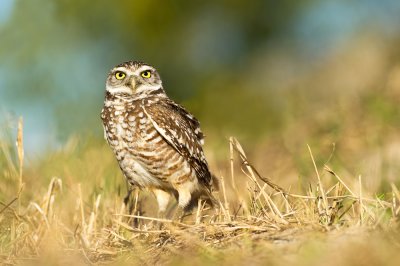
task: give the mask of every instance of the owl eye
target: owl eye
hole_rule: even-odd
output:
[[[141,76],[144,78],[150,78],[151,76],[151,71],[147,70],[142,72],[141,71]]]
[[[121,80],[125,78],[126,76],[126,74],[124,72],[118,71],[115,73],[115,77],[117,80]]]

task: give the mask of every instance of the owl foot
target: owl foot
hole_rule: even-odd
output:
[[[193,214],[189,211],[187,211],[181,208],[178,208],[178,209],[175,213],[172,219],[175,222],[182,223],[186,217],[190,216],[191,215]]]
[[[123,200],[123,201],[126,207],[127,205],[128,207],[128,204],[131,198],[132,193],[135,189],[136,187],[132,185],[128,182],[126,182],[127,186],[127,193]]]
[[[128,205],[132,191],[133,190],[128,190],[127,194],[124,198],[123,201],[125,205],[125,206],[129,206]]]

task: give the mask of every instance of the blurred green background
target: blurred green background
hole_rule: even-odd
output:
[[[144,61],[155,66],[162,76],[165,88],[169,96],[185,106],[198,117],[207,136],[206,152],[214,168],[218,172],[218,162],[227,157],[229,136],[236,136],[249,151],[255,164],[261,166],[268,175],[281,177],[301,175],[310,169],[306,143],[315,148],[315,156],[319,165],[327,162],[354,176],[362,174],[372,187],[382,186],[382,179],[399,182],[400,130],[400,2],[395,0],[373,1],[318,0],[296,1],[154,1],[118,1],[38,0],[26,1],[0,0],[0,121],[4,132],[15,134],[17,118],[23,115],[25,126],[25,145],[27,158],[33,160],[48,151],[60,149],[75,134],[81,139],[101,139],[103,134],[99,114],[103,103],[105,78],[109,70],[118,63],[132,59]]]

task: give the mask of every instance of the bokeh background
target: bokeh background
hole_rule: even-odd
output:
[[[155,66],[162,76],[165,88],[169,96],[185,106],[198,117],[207,136],[206,152],[215,172],[223,174],[229,153],[228,136],[236,136],[248,152],[251,159],[265,174],[276,179],[304,176],[313,171],[306,144],[310,144],[319,167],[327,162],[340,173],[356,177],[362,175],[367,185],[375,189],[384,188],[390,182],[400,183],[400,163],[400,2],[395,0],[372,1],[332,0],[281,1],[241,0],[225,1],[120,1],[36,0],[30,1],[0,0],[0,118],[3,138],[14,138],[18,116],[24,116],[25,149],[28,165],[70,144],[76,138],[85,143],[90,139],[93,145],[105,145],[99,115],[103,103],[105,79],[108,71],[118,63],[133,59],[143,60]]]

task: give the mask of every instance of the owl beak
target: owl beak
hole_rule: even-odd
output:
[[[133,87],[131,88],[135,88],[136,84],[135,78],[132,77],[130,80],[130,85]]]

